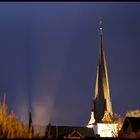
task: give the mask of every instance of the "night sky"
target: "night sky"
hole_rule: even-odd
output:
[[[49,123],[60,125],[65,125],[84,126],[88,123],[92,106],[92,97],[94,96],[94,92],[99,51],[99,17],[103,17],[103,29],[104,35],[105,51],[107,62],[110,89],[113,111],[115,113],[125,115],[127,111],[131,110],[140,109],[140,2],[130,2],[4,2],[0,2],[0,98],[2,99],[5,92],[8,106],[8,111],[14,111],[17,117],[23,120],[27,123],[28,119],[28,111],[31,110],[34,124],[38,124],[45,125]]]

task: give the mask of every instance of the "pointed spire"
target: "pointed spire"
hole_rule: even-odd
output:
[[[110,97],[110,93],[108,77],[107,67],[105,54],[104,49],[103,32],[103,30],[102,23],[103,25],[102,18],[100,18],[100,35],[101,33],[100,40],[100,45],[99,58],[99,62],[97,71],[97,75],[95,91],[94,108],[95,118],[96,122],[100,122],[103,117],[104,117],[105,113],[105,111],[109,112],[112,116],[112,107]]]
[[[32,119],[31,111],[29,111],[29,127],[28,125],[29,132],[31,139],[33,137],[34,131]]]
[[[106,114],[111,114],[112,116],[112,106],[110,98],[110,94],[109,85],[108,76],[106,60],[105,55],[104,49],[103,32],[103,22],[101,16],[99,20],[100,36],[100,43],[99,56],[99,60],[97,68],[96,82],[95,87],[95,95],[93,99],[93,105],[92,112],[94,112],[94,117],[95,119],[93,123],[96,122],[94,123],[102,122],[103,117],[104,119],[105,113],[106,112],[107,112]],[[91,117],[93,117],[92,115]],[[90,122],[91,124],[91,121]]]
[[[31,111],[29,111],[29,129],[32,125],[32,118]]]

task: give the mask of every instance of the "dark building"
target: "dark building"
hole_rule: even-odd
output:
[[[83,127],[73,126],[57,126],[49,124],[48,126],[47,124],[45,135],[46,138],[80,138],[80,139],[84,138],[95,137],[94,132],[92,128]]]
[[[123,125],[119,133],[119,137],[122,138],[140,138],[140,117],[126,117],[123,123]]]

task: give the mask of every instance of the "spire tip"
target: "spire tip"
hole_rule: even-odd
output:
[[[99,18],[99,26],[101,34],[103,34],[102,29],[103,24],[102,19],[104,18],[100,17]]]

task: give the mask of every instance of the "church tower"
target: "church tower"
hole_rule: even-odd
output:
[[[113,113],[112,112],[112,106],[110,96],[109,84],[108,77],[107,67],[105,54],[104,49],[103,29],[102,24],[102,20],[100,19],[99,27],[100,29],[100,41],[99,56],[97,70],[96,80],[95,89],[95,93],[94,91],[95,96],[93,97],[93,101],[91,115],[90,120],[87,126],[88,127],[93,127],[93,125],[97,123],[101,123],[111,121],[111,117]]]

